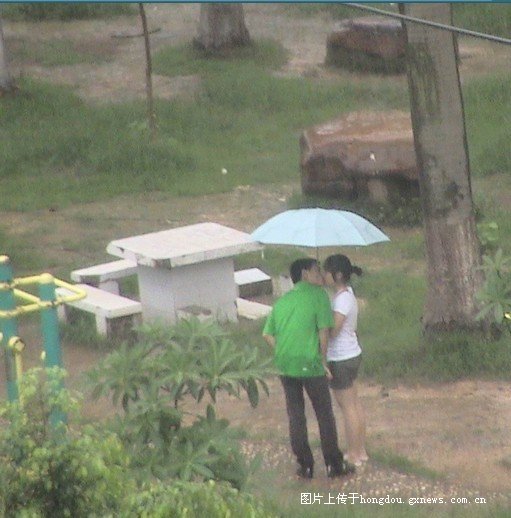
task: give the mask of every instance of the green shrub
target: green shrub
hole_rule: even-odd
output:
[[[0,417],[4,423],[0,430],[0,516],[54,517],[59,516],[111,516],[122,508],[123,496],[135,488],[125,476],[128,462],[120,441],[112,434],[100,434],[89,426],[79,429],[62,424],[54,426],[50,423],[50,415],[55,412],[68,413],[76,409],[76,403],[66,390],[59,390],[63,372],[56,368],[46,371],[46,379],[41,368],[25,372],[20,385],[21,402],[7,403],[0,406]]]
[[[502,249],[498,249],[493,258],[487,255],[483,256],[483,264],[482,268],[485,274],[485,283],[482,289],[478,292],[477,296],[483,306],[477,317],[479,320],[489,316],[500,329],[505,326],[511,334],[511,322],[508,315],[511,315],[511,258],[504,255]]]
[[[180,518],[184,517],[195,518],[219,518],[234,517],[270,518],[280,516],[269,508],[256,501],[252,496],[241,492],[227,485],[210,481],[206,483],[199,483],[175,481],[170,486],[166,484],[156,484],[142,492],[131,497],[129,517],[150,518]]]
[[[481,245],[482,253],[495,252],[498,244],[500,235],[498,222],[492,221],[483,221],[477,223],[477,232]]]
[[[257,349],[245,344],[235,344],[215,322],[200,322],[196,318],[182,321],[174,327],[144,326],[139,330],[140,336],[139,343],[131,347],[124,346],[107,357],[102,364],[89,374],[94,397],[111,394],[114,404],[123,406],[124,414],[116,423],[117,430],[132,453],[135,464],[143,476],[153,475],[162,480],[170,478],[189,480],[213,479],[226,481],[241,489],[254,465],[247,465],[236,440],[236,433],[229,428],[228,421],[217,419],[213,406],[220,391],[239,398],[244,391],[253,407],[259,402],[259,388],[269,393],[264,378],[273,372],[269,355],[262,355]],[[205,397],[209,398],[205,416],[196,415],[191,424],[184,424],[183,400],[188,397],[200,402]]]

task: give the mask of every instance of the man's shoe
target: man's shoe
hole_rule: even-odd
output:
[[[304,466],[300,466],[297,471],[296,473],[298,477],[305,479],[312,479],[313,477],[313,467],[309,466],[310,467]]]
[[[335,478],[344,476],[349,475],[355,473],[356,469],[354,465],[348,462],[343,460],[340,464],[336,465],[327,465],[327,474],[328,478]]]

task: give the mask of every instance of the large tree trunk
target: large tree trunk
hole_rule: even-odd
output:
[[[243,6],[243,4],[203,3],[200,9],[199,34],[195,42],[197,46],[207,51],[213,51],[223,50],[250,44],[250,36],[245,24]]]
[[[472,196],[462,97],[457,62],[455,37],[452,32],[432,28],[409,22],[404,22],[407,35],[407,66],[413,128],[419,172],[419,182],[424,215],[428,284],[423,319],[425,333],[458,329],[476,329],[478,325],[474,318],[477,312],[475,295],[482,285],[482,274],[477,268],[481,263],[480,245],[477,236]],[[401,4],[400,10],[410,16],[450,24],[452,19],[450,4],[412,4]]]
[[[5,46],[4,37],[2,26],[2,21],[0,18],[0,94],[10,92],[14,90],[14,83],[10,74],[7,61]]]

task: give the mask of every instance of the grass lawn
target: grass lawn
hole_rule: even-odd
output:
[[[277,44],[261,41],[250,52],[226,57],[215,66],[200,57],[193,60],[193,50],[185,48],[163,50],[155,55],[155,73],[172,76],[193,71],[201,76],[201,89],[196,99],[156,103],[159,132],[156,140],[150,140],[145,122],[145,104],[140,102],[103,106],[91,106],[80,100],[66,88],[25,80],[20,83],[20,92],[16,97],[1,99],[0,114],[3,123],[0,130],[4,153],[0,169],[2,185],[1,201],[4,209],[25,211],[104,199],[124,193],[163,191],[178,195],[194,195],[226,191],[238,185],[284,182],[296,179],[298,159],[298,137],[303,128],[353,110],[408,108],[407,90],[403,80],[387,77],[364,81],[338,79],[324,82],[313,79],[276,77],[271,71],[284,60],[285,54]],[[502,74],[471,82],[464,87],[469,141],[474,176],[511,171],[510,157],[505,144],[510,140],[511,93],[508,87],[511,74]],[[224,167],[231,173],[224,179],[219,173]]]
[[[170,47],[154,55],[155,72],[163,75],[200,74],[202,87],[195,100],[157,101],[158,138],[151,142],[144,120],[145,104],[136,102],[102,106],[89,106],[66,88],[27,80],[21,81],[19,95],[1,100],[0,107],[3,124],[0,130],[4,153],[0,168],[2,209],[29,211],[108,199],[126,193],[161,191],[173,195],[195,195],[226,191],[236,186],[293,181],[297,177],[298,137],[303,128],[345,112],[361,109],[407,109],[408,101],[405,81],[385,76],[368,82],[339,78],[323,82],[315,79],[278,77],[272,72],[286,61],[286,52],[275,42],[261,41],[250,48],[209,61],[190,47]],[[354,257],[370,269],[356,288],[369,305],[361,321],[360,335],[366,349],[365,375],[389,379],[406,377],[436,380],[455,379],[469,375],[507,376],[511,366],[509,337],[484,348],[481,362],[474,362],[480,348],[479,342],[464,336],[452,336],[444,343],[424,344],[420,332],[420,318],[425,290],[423,271],[423,239],[420,232],[407,233],[378,249],[384,264],[374,265],[372,250],[354,252]],[[508,254],[511,249],[509,214],[493,200],[503,179],[508,189],[511,160],[507,144],[511,139],[511,104],[510,72],[468,81],[464,86],[468,137],[477,204],[484,221],[499,224],[499,243]],[[0,225],[0,232],[14,258],[31,256],[27,264],[37,268],[37,255],[30,254],[26,240],[34,241],[38,236],[8,236]],[[272,273],[282,272],[298,251],[269,249],[262,266]],[[409,266],[410,271],[388,267],[402,263]],[[219,173],[223,167],[230,172],[225,177]],[[407,223],[405,214],[399,223]]]

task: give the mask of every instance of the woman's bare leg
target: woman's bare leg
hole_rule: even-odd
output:
[[[358,396],[356,385],[355,384],[348,388],[341,390],[334,390],[334,396],[342,410],[344,420],[347,445],[347,450],[346,455],[349,460],[354,463],[365,461],[368,457],[365,447],[365,414]]]

